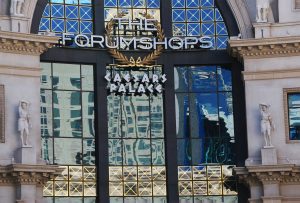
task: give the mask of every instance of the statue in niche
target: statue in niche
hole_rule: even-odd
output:
[[[18,131],[20,132],[20,136],[22,145],[22,147],[27,146],[29,146],[28,137],[29,139],[29,127],[32,127],[31,124],[30,116],[29,111],[29,107],[30,103],[24,100],[21,100],[19,103],[19,110],[18,108],[19,113],[18,126]]]
[[[257,12],[256,22],[268,22],[268,16],[270,9],[270,3],[269,1],[271,0],[256,0],[256,4]]]
[[[274,130],[275,130],[275,126],[274,126],[270,112],[270,106],[271,105],[262,103],[260,104],[259,104],[261,116],[261,134],[263,135],[265,142],[265,146],[263,147],[273,147],[271,140],[271,135]]]
[[[19,16],[23,16],[24,14],[24,6],[25,0],[11,0],[10,14],[12,15]]]

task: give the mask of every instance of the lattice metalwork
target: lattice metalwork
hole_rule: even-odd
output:
[[[220,11],[216,8],[214,0],[172,0],[172,6],[173,36],[208,36],[212,37],[212,41],[215,49],[224,49],[227,47],[228,35],[227,29]]]
[[[39,31],[42,32],[52,32],[57,34],[55,35],[61,35],[61,33],[88,34],[93,34],[93,11],[92,4],[91,0],[50,0],[44,11],[43,16],[40,22]]]
[[[233,195],[233,196],[237,195],[237,191],[235,179],[232,175],[232,171],[233,167],[232,165],[203,165],[201,166],[192,166],[194,167],[180,166],[178,167],[179,193],[180,196],[220,196]]]

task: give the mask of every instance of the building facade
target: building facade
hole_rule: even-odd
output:
[[[279,203],[300,202],[300,195],[296,192],[300,186],[300,172],[298,114],[300,99],[299,69],[300,53],[300,1],[295,0],[94,0],[0,0],[0,176],[0,202],[11,203],[99,203],[254,203]]]

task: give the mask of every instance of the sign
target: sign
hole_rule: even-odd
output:
[[[211,37],[207,36],[201,37],[174,37],[170,38],[164,37],[162,41],[160,41],[156,38],[144,37],[133,37],[129,38],[120,36],[121,37],[114,37],[113,44],[110,44],[110,41],[107,36],[95,35],[88,36],[83,34],[78,34],[78,35],[67,33],[63,33],[61,41],[63,45],[70,44],[74,44],[79,47],[85,48],[92,47],[115,49],[120,49],[127,50],[125,49],[142,50],[156,50],[159,45],[162,45],[164,49],[179,50],[190,49],[196,47],[204,49],[208,49],[212,48],[213,44],[211,40]]]
[[[142,76],[128,74],[124,75],[117,73],[113,75],[112,76],[109,72],[105,77],[105,78],[108,83],[108,89],[109,93],[114,93],[117,95],[135,95],[152,94],[156,95],[157,94],[161,94],[163,91],[163,85],[167,80],[166,76],[165,74],[161,75],[154,74],[150,78],[147,73]]]
[[[213,47],[212,38],[208,36],[196,37],[191,36],[185,37],[173,37],[169,38],[165,37],[163,30],[160,23],[148,14],[141,14],[146,18],[133,20],[123,17],[127,14],[123,12],[118,14],[107,23],[105,36],[99,35],[91,35],[64,33],[63,32],[61,42],[63,46],[73,45],[84,48],[95,47],[105,49],[111,54],[120,65],[135,67],[154,64],[158,57],[162,54],[163,50],[168,50],[166,49],[175,50],[200,49],[209,49]],[[128,58],[125,54],[121,52],[123,50],[151,50],[153,51],[143,58],[139,57],[135,59],[132,57]],[[123,33],[130,32],[139,33],[138,36],[120,36],[114,33],[118,30],[122,30]]]
[[[94,47],[115,49],[152,50],[156,50],[159,45],[161,45],[166,49],[176,50],[183,49],[188,49],[196,47],[204,49],[210,49],[213,45],[211,37],[207,36],[199,37],[173,37],[169,38],[165,37],[161,38],[143,36],[135,37],[129,37],[115,36],[113,37],[109,34],[105,36],[97,35],[90,35],[90,36],[82,34],[77,35],[69,33],[63,33],[61,41],[63,45],[71,44],[75,43],[76,46],[81,47]],[[140,19],[132,20],[125,18],[114,18],[110,21],[113,23],[113,28],[108,26],[106,31],[108,34],[111,30],[116,28],[122,30],[133,30],[138,31],[142,33],[154,33],[159,31],[158,26],[157,20],[153,19]]]

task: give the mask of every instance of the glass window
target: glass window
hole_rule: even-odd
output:
[[[222,201],[228,198],[234,202],[237,202],[236,182],[232,175],[232,169],[235,162],[235,156],[233,152],[235,145],[233,115],[232,98],[231,71],[225,67],[221,66],[177,66],[174,71],[175,91],[176,124],[177,146],[178,174],[179,194],[181,201],[194,202],[210,200]],[[176,4],[178,7],[183,5]]]
[[[172,8],[173,36],[210,36],[214,45],[214,49],[226,49],[227,45],[228,38],[228,34],[227,29],[221,14],[215,4],[214,0],[172,0]]]
[[[91,0],[49,0],[49,2],[44,10],[42,18],[40,22],[39,31],[42,33],[52,32],[59,36],[61,33],[88,34],[93,34],[93,13],[92,4]]]
[[[285,121],[287,137],[287,141],[289,142],[293,141],[296,142],[300,140],[300,113],[300,89],[298,88],[290,88],[288,89],[284,89],[285,112]]]
[[[95,143],[94,120],[94,100],[93,81],[93,66],[87,65],[64,64],[58,63],[42,63],[41,88],[41,125],[42,147],[42,155],[44,160],[51,164],[59,165],[64,168],[62,175],[53,180],[49,181],[44,188],[43,193],[49,203],[55,201],[55,203],[68,201],[79,203],[91,203],[95,201],[96,191]],[[71,4],[75,1],[67,1]]]
[[[108,102],[108,117],[109,151],[109,186],[110,202],[116,202],[124,203],[131,202],[166,203],[166,178],[165,155],[164,127],[163,100],[163,95],[134,95],[136,96],[110,94],[107,98]],[[118,68],[110,65],[107,70],[112,76],[117,73],[121,75],[129,74],[141,77],[145,74],[151,77],[152,73],[162,73],[161,67],[156,67],[148,69],[140,69]]]

